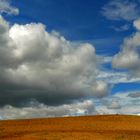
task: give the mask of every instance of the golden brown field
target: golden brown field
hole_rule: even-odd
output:
[[[133,116],[111,115],[103,115],[101,116],[96,116],[76,117],[54,118],[44,119],[40,119],[20,120],[4,121],[0,121],[0,140],[140,140],[140,117],[138,116]]]

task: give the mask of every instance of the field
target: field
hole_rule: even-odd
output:
[[[140,117],[138,116],[113,115],[100,115],[102,116],[71,117],[58,118],[40,119],[18,120],[4,121],[0,121],[0,140],[140,140]]]

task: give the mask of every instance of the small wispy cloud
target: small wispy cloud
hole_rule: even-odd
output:
[[[4,13],[11,15],[18,15],[19,13],[19,9],[15,7],[11,6],[10,1],[11,0],[0,0],[0,12],[1,14]]]
[[[136,98],[140,97],[140,91],[136,92],[134,92],[133,94],[133,92],[128,95],[129,97]]]
[[[139,103],[140,96],[136,99],[129,96],[131,93],[131,95],[135,95],[135,93],[139,93],[139,91],[135,92],[137,91],[133,91],[129,92],[129,91],[127,92],[119,92],[115,94],[110,96],[103,99],[101,103],[101,100],[100,103],[97,107],[96,105],[96,111],[100,114],[129,114],[138,115],[140,114],[140,110],[139,105],[140,107],[140,101]]]
[[[129,24],[124,24],[126,25],[119,26],[121,27],[111,26],[112,29],[118,32],[121,32],[129,30],[130,26]]]
[[[140,8],[136,2],[134,2],[127,0],[117,0],[115,1],[111,1],[105,5],[104,6],[101,11],[102,15],[106,17],[107,19],[112,20],[122,20],[131,21],[136,19],[140,16],[140,12],[139,8]]]

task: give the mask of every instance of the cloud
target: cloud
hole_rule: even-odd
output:
[[[111,84],[126,83],[140,82],[140,77],[136,77],[132,76],[133,75],[128,72],[120,72],[112,70],[103,70],[105,71],[100,71],[97,77],[98,80],[101,80],[105,82],[106,83]]]
[[[104,6],[102,9],[102,12],[101,10],[102,15],[106,17],[107,19],[112,20],[123,20],[130,21],[134,20],[138,18],[140,14],[138,3],[130,1],[131,0],[114,0],[112,1],[111,1],[105,5]]]
[[[112,63],[114,68],[118,68],[127,69],[131,71],[135,75],[140,75],[140,58],[139,54],[140,46],[140,34],[139,27],[140,29],[139,24],[140,26],[139,21],[140,20],[136,20],[135,22],[134,20],[134,27],[135,25],[136,29],[138,29],[136,33],[132,35],[130,36],[132,37],[126,38],[125,38],[122,47],[121,45],[121,49],[119,53],[114,56]]]
[[[58,106],[48,106],[42,103],[37,102],[37,101],[34,100],[30,102],[30,106],[26,107],[21,107],[21,108],[10,106],[12,105],[7,105],[1,108],[0,109],[0,118],[3,119],[18,119],[37,118],[54,117],[58,117],[67,116],[72,115],[70,116],[81,115],[90,115],[97,114],[97,111],[95,110],[93,102],[90,100],[85,100],[81,102],[70,104],[68,105],[66,104]]]
[[[133,93],[128,94],[129,97],[136,98],[140,97],[140,92],[133,92],[135,93],[131,92]]]
[[[114,57],[102,56],[104,57],[99,57],[101,61],[100,60],[101,65],[103,65],[100,69],[99,71],[96,79],[100,81],[104,81],[104,82],[109,84],[110,86],[111,84],[114,85],[120,83],[138,83],[140,82],[140,78],[139,76],[135,76],[127,70],[119,71],[115,69],[112,69],[104,67],[104,65],[111,65],[112,63],[113,60],[114,62]]]
[[[126,50],[124,50],[115,56],[113,60],[113,66],[117,68],[123,68],[130,69],[134,69],[134,70],[138,68],[140,64],[139,61],[139,57],[136,51],[134,50],[130,50],[132,49],[128,50],[130,49]]]
[[[96,111],[100,114],[128,114],[139,115],[140,113],[140,107],[139,109],[140,103],[140,99],[139,97],[135,98],[130,97],[129,94],[135,94],[136,92],[137,91],[132,91],[130,92],[123,92],[117,93],[106,98],[102,99],[102,102],[100,99],[100,104],[99,102],[97,106],[96,104]],[[138,90],[137,92],[139,92]]]
[[[140,19],[136,19],[138,20],[135,20],[133,24],[136,29],[139,30],[140,30]]]
[[[46,31],[45,25],[38,23],[32,23],[24,25],[20,25],[16,24],[10,27],[8,23],[0,16],[0,80],[0,105],[2,106],[8,104],[16,106],[23,105],[27,101],[31,99],[35,99],[48,105],[58,105],[72,102],[79,99],[84,98],[93,97],[97,97],[101,98],[107,95],[109,86],[105,83],[96,79],[98,71],[97,63],[98,63],[94,47],[90,44],[86,43],[82,43],[74,47],[71,42],[67,40],[62,36],[58,33],[54,31],[50,33]]]
[[[18,15],[19,13],[19,9],[12,6],[11,7],[10,0],[0,0],[0,12],[1,14],[4,13],[11,15]]]
[[[112,29],[118,32],[126,31],[129,30],[130,26],[129,24],[124,24],[126,25],[123,25],[119,27],[111,26]]]
[[[107,103],[107,108],[110,109],[120,109],[121,107],[121,106],[118,101],[118,100],[113,99],[111,102],[112,103]]]

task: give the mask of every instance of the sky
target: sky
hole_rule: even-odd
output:
[[[68,116],[87,115],[110,114],[127,114],[140,115],[140,0],[102,0],[98,1],[88,0],[23,0],[0,0],[0,119],[17,119],[34,118],[49,117]]]

